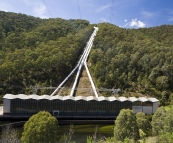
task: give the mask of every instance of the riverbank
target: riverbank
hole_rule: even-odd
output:
[[[114,121],[112,120],[58,120],[58,125],[71,125],[71,124],[76,125],[80,125],[95,124],[105,125],[108,124],[114,124]],[[20,122],[15,122],[3,124],[0,125],[0,130],[1,130],[7,125],[9,125],[13,127],[13,128],[22,127],[23,127],[23,125],[27,122],[25,121],[18,121]]]
[[[114,124],[87,124],[83,125],[73,125],[72,127],[74,134],[73,132],[72,138],[71,140],[76,142],[79,143],[86,143],[87,138],[88,136],[92,136],[96,134],[97,139],[102,138],[108,137],[112,137],[113,135]],[[60,138],[63,138],[64,134],[68,133],[70,126],[71,125],[58,125],[59,127],[58,132],[58,136],[60,136]],[[16,130],[18,131],[19,137],[20,138],[21,138],[23,130],[23,127],[17,127]],[[3,122],[6,124],[9,122]],[[61,140],[58,142],[61,143]],[[1,120],[0,123],[2,122]]]

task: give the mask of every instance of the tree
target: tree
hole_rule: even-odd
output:
[[[173,132],[171,133],[167,133],[159,136],[158,142],[163,143],[172,143],[173,141]]]
[[[166,109],[165,111],[164,107],[159,107],[156,111],[152,118],[152,123],[151,121],[152,129],[152,134],[156,136],[160,134],[163,130],[164,125],[164,121],[166,114]]]
[[[72,138],[74,132],[73,125],[70,125],[69,130],[65,132],[63,136],[63,140],[60,142],[65,143],[73,143]]]
[[[151,126],[149,121],[143,112],[138,112],[136,115],[136,119],[138,128],[142,130],[145,134],[149,135],[151,131]]]
[[[120,112],[120,113],[115,121],[114,136],[116,140],[124,141],[125,138],[128,138],[136,140],[139,139],[139,132],[136,120],[136,118],[135,114],[132,110],[128,109],[122,109]]]
[[[20,141],[18,137],[18,133],[16,129],[11,129],[13,128],[9,125],[7,125],[2,131],[1,139],[0,142],[5,143],[20,143]]]
[[[167,89],[169,86],[168,82],[169,84],[169,80],[167,76],[161,76],[157,78],[156,81],[156,85],[158,88],[159,89]]]
[[[170,110],[166,112],[166,115],[164,119],[164,128],[163,126],[164,130],[164,133],[173,132],[173,108],[172,106]]]
[[[144,130],[139,129],[139,134],[141,139],[143,139],[147,136],[146,135],[143,131]]]
[[[58,138],[58,122],[56,118],[54,117],[49,113],[45,111],[40,111],[40,112],[35,115],[34,115],[25,123],[24,128],[24,132],[22,133],[22,137],[21,139],[22,143],[40,143],[38,142],[47,143],[53,143],[57,142]]]
[[[169,102],[171,103],[173,100],[173,93],[171,93],[169,97]]]

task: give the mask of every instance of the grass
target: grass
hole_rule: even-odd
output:
[[[74,128],[75,131],[78,132],[83,132],[94,133],[95,129],[97,126],[96,124],[95,128],[93,125],[75,125]],[[114,125],[106,125],[104,126],[98,126],[98,132],[101,133],[113,133],[113,131]]]
[[[113,133],[114,129],[114,125],[110,125],[102,127],[99,128],[99,132],[109,133]]]

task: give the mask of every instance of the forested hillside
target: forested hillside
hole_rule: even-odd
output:
[[[42,19],[22,14],[9,13],[0,11],[0,95],[3,95],[7,93],[17,94],[18,93],[23,93],[28,94],[32,92],[26,89],[32,85],[47,86],[57,86],[70,72],[76,64],[93,30],[93,26],[87,20],[64,20],[59,18],[49,19]],[[122,92],[123,96],[149,96],[156,97],[160,100],[162,104],[167,104],[173,97],[173,25],[164,25],[150,28],[132,29],[124,29],[108,23],[98,24],[99,30],[96,36],[89,58],[89,68],[96,84],[97,88],[120,88]]]
[[[95,39],[89,60],[90,60],[91,64],[90,70],[95,78],[95,81],[98,87],[113,88],[120,88],[123,92],[123,96],[150,96],[159,98],[162,104],[166,104],[169,98],[173,91],[173,33],[173,25],[165,25],[151,28],[131,29],[125,29],[106,23],[102,23],[98,24],[99,30]]]
[[[64,20],[59,18],[51,19],[42,19],[29,16],[23,14],[7,13],[0,10],[0,96],[9,93],[15,94],[22,93],[29,94],[28,87],[37,85],[42,86],[57,86],[69,73],[73,69],[77,62],[90,36],[93,31],[93,26],[89,24],[89,22],[85,20]]]

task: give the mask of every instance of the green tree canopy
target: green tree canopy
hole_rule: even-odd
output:
[[[119,88],[123,89],[124,94],[129,91],[143,94],[147,96],[149,95],[157,97],[158,99],[162,99],[161,93],[165,90],[168,94],[168,99],[170,94],[173,90],[173,65],[173,61],[172,63],[173,55],[171,54],[173,51],[173,35],[169,33],[173,32],[173,25],[164,25],[155,27],[136,29],[129,29],[121,28],[117,26],[107,23],[98,23],[99,30],[94,40],[93,46],[89,59],[91,63],[90,71],[95,79],[98,87],[107,88]],[[166,101],[162,100],[161,104],[165,102]],[[169,32],[165,34],[166,31],[171,31]],[[135,94],[131,94],[132,96]]]
[[[166,115],[164,119],[164,128],[163,126],[164,130],[164,133],[168,133],[169,131],[169,133],[173,132],[173,107],[171,107],[170,110],[169,109],[166,113]]]
[[[162,131],[163,133],[164,122],[166,114],[166,109],[165,111],[164,107],[159,107],[154,114],[152,118],[152,123],[151,121],[152,129],[152,133],[154,136],[159,135]]]
[[[138,112],[136,115],[136,119],[138,127],[138,128],[142,130],[145,134],[150,135],[151,130],[151,126],[149,120],[148,119],[143,112]]]
[[[171,133],[166,133],[159,136],[158,142],[163,143],[172,143],[173,141],[173,132]]]
[[[7,93],[18,94],[18,93],[31,94],[32,90],[27,88],[31,86],[56,86],[61,83],[64,79],[76,65],[83,51],[87,41],[89,37],[93,31],[93,26],[89,24],[89,22],[85,20],[66,20],[58,18],[50,19],[43,19],[37,18],[30,16],[8,12],[4,12],[0,11],[0,31],[2,31],[0,34],[0,87],[4,90],[0,90],[0,95],[3,95]],[[38,94],[50,94],[50,90],[39,90]]]
[[[114,136],[116,140],[124,141],[125,138],[130,138],[135,140],[139,139],[139,132],[136,120],[136,118],[135,114],[132,110],[128,109],[122,109],[119,114],[115,121]]]
[[[49,113],[45,111],[40,111],[40,112],[36,114],[29,118],[29,120],[25,123],[24,128],[24,130],[22,134],[22,138],[21,139],[22,143],[40,143],[38,142],[47,143],[53,143],[57,142],[58,138],[58,122],[56,118],[54,117]]]

